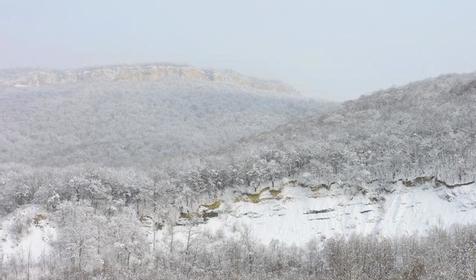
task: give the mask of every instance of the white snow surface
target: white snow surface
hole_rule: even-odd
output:
[[[380,195],[385,199],[377,201],[371,199],[373,195],[360,193],[356,195],[346,194],[342,192],[326,191],[319,193],[306,188],[296,187],[284,187],[280,195],[281,199],[275,199],[270,196],[266,200],[266,193],[261,196],[261,201],[257,203],[247,202],[235,202],[225,203],[218,210],[219,216],[195,227],[194,231],[216,233],[221,230],[226,235],[231,237],[237,234],[237,228],[246,228],[254,239],[265,244],[275,240],[291,245],[303,246],[309,241],[314,238],[321,241],[331,237],[343,236],[348,237],[353,234],[371,235],[379,237],[398,237],[415,234],[423,235],[430,229],[434,227],[441,227],[446,228],[456,225],[476,223],[476,184],[454,188],[436,187],[429,184],[416,187],[405,187],[399,183],[391,187],[391,192]],[[186,240],[188,227],[176,227],[179,238]]]
[[[338,236],[348,237],[353,234],[372,235],[378,237],[397,237],[416,234],[423,235],[434,226],[446,228],[456,225],[476,223],[476,184],[468,185],[454,188],[438,187],[428,184],[415,187],[406,187],[399,183],[387,188],[389,191],[378,196],[371,192],[365,194],[348,192],[338,189],[313,191],[308,188],[287,186],[282,188],[277,198],[272,196],[268,190],[263,192],[258,203],[242,201],[236,202],[237,195],[224,198],[219,208],[213,211],[218,212],[218,217],[211,218],[206,222],[192,227],[192,237],[200,236],[199,233],[204,233],[208,236],[216,234],[231,238],[237,238],[245,232],[253,239],[266,245],[275,240],[291,245],[303,246],[314,237],[319,241]],[[32,261],[36,260],[51,250],[51,241],[56,239],[56,230],[48,220],[47,212],[36,206],[29,206],[16,211],[1,221],[0,238],[0,254],[4,262],[12,258],[27,260],[29,254]],[[185,243],[191,226],[174,226],[174,238]],[[169,230],[165,228],[157,232],[157,246],[168,246]],[[20,234],[15,231],[15,222],[19,220],[25,225]],[[143,226],[151,239],[152,235],[150,227]],[[44,216],[40,221],[34,221],[39,214]]]
[[[55,229],[49,222],[44,210],[36,206],[29,206],[18,210],[4,218],[1,223],[0,234],[0,260],[6,262],[14,258],[25,261],[29,259],[32,261],[38,260],[43,255],[47,255],[51,248],[50,241],[56,239],[56,233]],[[21,225],[22,230],[19,233],[18,227],[15,226],[16,224]]]

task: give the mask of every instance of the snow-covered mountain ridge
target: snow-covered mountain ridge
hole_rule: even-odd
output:
[[[206,81],[216,83],[221,83],[230,84],[244,88],[277,93],[293,96],[298,95],[297,91],[291,87],[281,82],[277,81],[264,80],[246,76],[230,70],[224,70],[204,69],[185,65],[165,64],[138,64],[136,65],[126,65],[106,66],[67,70],[49,70],[45,69],[0,71],[0,86],[9,87],[37,87],[47,85],[56,85],[85,82],[92,83],[90,82],[132,81],[136,82],[153,81],[160,81],[168,79],[178,79],[192,81]]]

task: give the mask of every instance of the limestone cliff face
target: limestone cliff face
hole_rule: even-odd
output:
[[[242,75],[236,72],[225,70],[219,70],[203,69],[189,66],[166,64],[148,64],[146,65],[127,65],[109,66],[60,71],[50,70],[34,70],[6,71],[0,72],[0,86],[7,87],[36,87],[46,85],[66,84],[84,82],[139,81],[159,81],[167,79],[183,79],[191,81],[206,81],[214,83],[224,83],[246,88],[264,91],[270,91],[288,94],[289,95],[296,95],[297,91],[286,84],[276,81],[262,80]]]

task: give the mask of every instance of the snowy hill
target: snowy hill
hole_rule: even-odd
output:
[[[148,65],[101,67],[97,68],[62,71],[31,70],[0,74],[0,79],[5,87],[0,89],[0,162],[5,163],[10,162],[34,165],[64,165],[90,163],[112,166],[127,166],[154,167],[173,160],[181,163],[183,157],[189,158],[224,147],[241,139],[273,128],[294,119],[317,114],[325,107],[322,103],[296,96],[296,91],[278,82],[265,81],[240,75],[234,72],[207,70],[192,67],[154,64]]]
[[[248,137],[225,152],[246,158],[251,154],[262,154],[258,158],[276,165],[273,177],[288,177],[290,167],[286,157],[291,155],[298,156],[302,163],[292,169],[294,173],[310,173],[314,180],[323,184],[340,183],[338,184],[365,185],[374,184],[377,180],[382,186],[388,182],[426,176],[435,176],[452,185],[472,181],[476,172],[476,118],[474,112],[476,105],[476,74],[447,75],[412,83],[401,87],[384,90],[345,103],[335,111],[301,120],[291,121],[272,130]]]
[[[434,227],[447,228],[455,224],[476,224],[476,184],[476,125],[476,73],[459,75],[447,75],[377,92],[346,103],[335,111],[301,120],[292,121],[277,128],[245,139],[222,153],[232,155],[245,161],[238,167],[234,166],[232,170],[214,165],[208,168],[216,168],[226,182],[228,174],[242,183],[232,189],[240,195],[247,194],[252,200],[226,204],[223,215],[199,226],[203,231],[220,229],[228,233],[239,224],[245,224],[257,239],[267,243],[274,239],[288,243],[304,244],[312,238],[322,239],[341,235],[348,236],[353,233],[385,237],[398,237],[403,235],[424,234]],[[197,203],[183,203],[182,208],[194,211],[206,198],[196,199]],[[212,184],[188,178],[198,185],[197,189],[205,189]],[[284,187],[279,184],[284,181],[293,181],[296,187]],[[227,191],[219,191],[227,202]],[[273,199],[271,192],[278,195],[281,199]],[[261,194],[270,199],[258,199]],[[217,154],[217,161],[223,155]]]

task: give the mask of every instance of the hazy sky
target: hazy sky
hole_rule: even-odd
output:
[[[358,0],[292,0],[171,0],[167,1],[133,0],[0,0],[0,68],[31,67],[69,68],[83,66],[143,62],[169,62],[208,67],[233,69],[246,74],[285,81],[306,93],[329,99],[340,100],[349,99],[374,90],[448,72],[468,72],[476,70],[476,1],[472,0]]]

